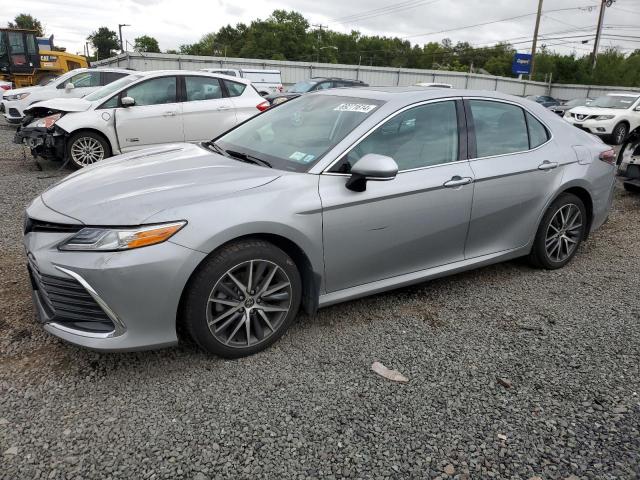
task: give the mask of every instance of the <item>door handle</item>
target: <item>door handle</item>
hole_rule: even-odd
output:
[[[469,184],[473,181],[473,179],[469,177],[465,177],[455,176],[448,181],[443,184],[444,187],[449,188],[453,188]]]
[[[232,107],[228,105],[224,105],[217,107],[217,109],[215,110],[221,111],[230,110]]]
[[[559,166],[557,162],[552,162],[545,160],[543,163],[538,166],[539,171],[540,170],[547,171],[555,168]]]
[[[167,117],[171,116],[175,116],[176,114],[176,112],[174,111],[168,111],[163,113],[163,116]]]

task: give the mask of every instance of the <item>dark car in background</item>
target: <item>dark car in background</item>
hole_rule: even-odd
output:
[[[549,107],[549,109],[560,116],[564,116],[564,113],[572,108],[582,106],[588,106],[593,100],[590,98],[579,98],[570,100],[560,105],[556,105]]]
[[[270,95],[265,97],[272,105],[276,105],[297,97],[306,93],[334,88],[355,87],[367,87],[369,85],[359,80],[330,77],[312,77],[311,79],[300,81],[293,85],[283,92]]]
[[[526,97],[526,98],[542,105],[548,108],[554,106],[560,105],[560,102],[556,99],[550,96],[540,95],[531,95]]]

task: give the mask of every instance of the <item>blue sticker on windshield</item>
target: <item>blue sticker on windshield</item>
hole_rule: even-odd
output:
[[[303,163],[308,163],[312,161],[315,157],[314,155],[310,154],[308,155],[306,155],[302,160]]]
[[[302,152],[296,151],[289,156],[289,158],[297,161],[301,161],[307,156],[306,154]]]

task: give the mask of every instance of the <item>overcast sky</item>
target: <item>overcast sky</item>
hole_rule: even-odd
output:
[[[529,50],[536,14],[501,22],[470,28],[462,27],[534,13],[537,8],[537,0],[402,0],[391,2],[383,0],[262,0],[104,0],[96,2],[85,0],[20,0],[4,3],[0,16],[0,24],[5,24],[19,13],[31,13],[43,23],[47,35],[54,34],[56,45],[67,47],[70,52],[82,52],[86,37],[100,26],[106,26],[117,32],[118,23],[132,24],[123,29],[124,38],[132,43],[135,37],[145,34],[156,37],[162,50],[197,41],[203,34],[213,31],[226,24],[247,23],[257,18],[266,18],[275,9],[297,10],[313,23],[327,25],[332,29],[345,32],[356,29],[363,33],[405,37],[413,43],[422,43],[450,38],[454,41],[467,41],[474,45],[483,46],[502,40],[512,40],[515,47],[524,52]],[[540,32],[550,38],[540,42],[566,54],[574,49],[579,54],[585,54],[592,49],[593,39],[587,45],[574,38],[556,38],[594,33],[597,20],[599,0],[544,0]],[[640,46],[640,0],[617,0],[615,4],[606,10],[604,34],[634,36],[636,39],[604,39],[600,46],[619,45],[627,53]]]

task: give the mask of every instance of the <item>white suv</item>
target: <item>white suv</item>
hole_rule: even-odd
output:
[[[575,126],[591,133],[605,138],[611,143],[617,145],[621,144],[629,133],[640,126],[640,93],[612,93],[595,99],[587,106],[580,106],[571,109],[564,114],[564,119]]]
[[[34,121],[18,130],[14,141],[26,144],[35,155],[54,160],[66,160],[78,169],[111,156],[159,144],[207,141],[213,139],[243,121],[267,109],[271,105],[252,88],[247,80],[197,71],[166,71],[135,72],[81,99],[54,99],[32,105],[25,113],[34,116]]]
[[[63,75],[55,78],[46,84],[41,86],[24,87],[7,91],[2,96],[2,101],[4,108],[4,116],[9,123],[21,123],[24,116],[24,110],[34,103],[55,98],[77,98],[82,97],[101,87],[132,73],[132,71],[123,69],[107,68],[93,69],[81,68],[70,71]]]

